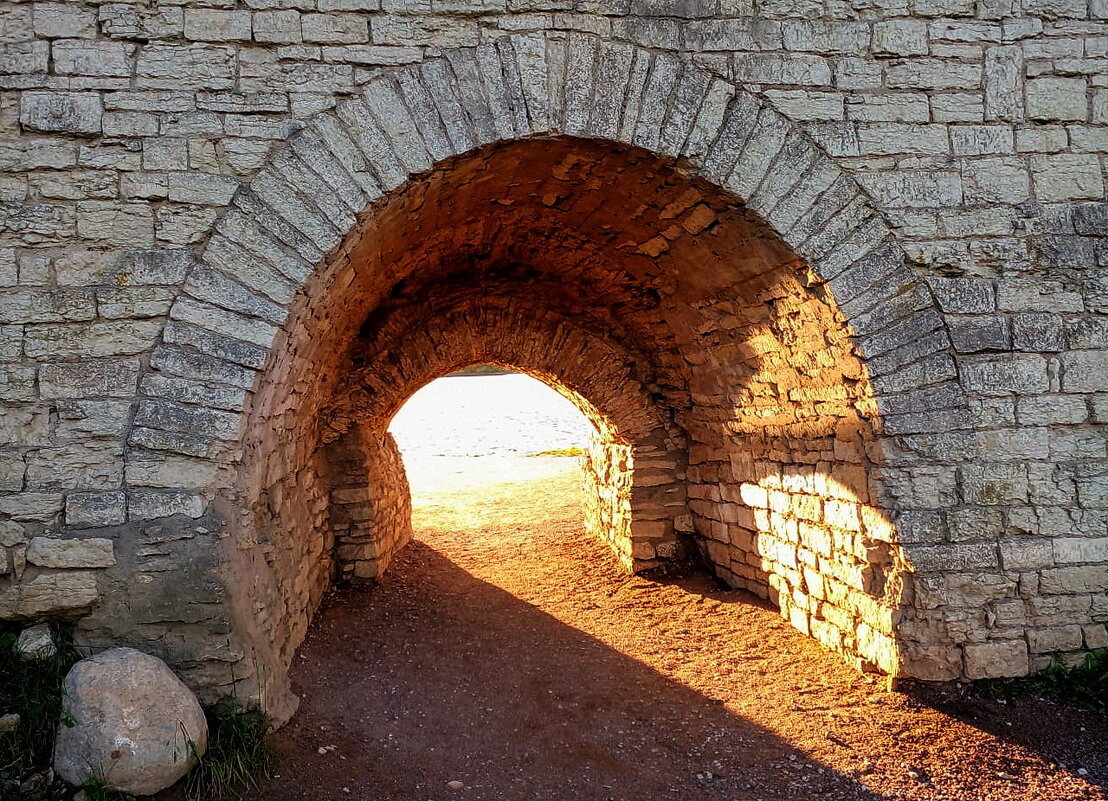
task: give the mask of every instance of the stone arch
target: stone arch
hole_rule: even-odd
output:
[[[572,402],[593,425],[593,436],[585,466],[586,529],[610,546],[625,569],[638,572],[688,555],[683,538],[691,534],[684,485],[684,441],[672,421],[667,421],[645,392],[644,359],[593,336],[524,298],[479,297],[448,305],[425,304],[402,310],[377,323],[372,340],[358,350],[358,366],[341,382],[332,405],[325,407],[323,440],[345,454],[353,446],[369,455],[363,460],[377,466],[365,476],[364,525],[337,542],[337,573],[347,577],[378,577],[394,551],[411,533],[407,521],[389,513],[396,505],[391,488],[406,486],[387,426],[403,404],[420,386],[470,364],[492,364],[523,372],[547,384]],[[386,498],[384,521],[373,516],[374,498]],[[421,331],[419,338],[409,335],[414,328]],[[346,480],[344,490],[356,483]]]
[[[291,486],[315,480],[281,467],[309,465],[307,429],[272,422],[293,419],[305,396],[301,367],[331,322],[351,315],[358,299],[343,283],[368,264],[385,274],[391,266],[353,232],[395,224],[396,208],[417,209],[445,166],[464,172],[505,143],[575,142],[653,158],[652,164],[701,193],[721,193],[673,211],[673,226],[640,243],[631,258],[663,257],[681,238],[695,238],[722,214],[737,214],[786,250],[788,292],[782,294],[755,275],[741,286],[773,310],[769,320],[742,319],[751,338],[733,348],[735,363],[751,376],[767,371],[778,357],[760,342],[786,343],[798,364],[808,343],[851,384],[846,401],[833,386],[778,385],[783,398],[805,406],[813,417],[778,426],[768,408],[742,419],[688,419],[689,500],[704,550],[727,581],[773,597],[798,627],[862,663],[895,673],[941,678],[961,674],[960,650],[936,634],[935,615],[913,605],[912,564],[944,559],[941,527],[930,526],[944,492],[929,501],[915,491],[906,467],[945,487],[944,448],[973,449],[972,437],[947,432],[969,426],[946,331],[926,286],[907,267],[892,230],[859,186],[790,121],[749,91],[675,56],[586,34],[512,36],[378,75],[360,93],[310,121],[234,198],[187,277],[146,375],[130,440],[128,482],[216,510],[233,536],[222,574],[241,599],[230,604],[229,619],[247,655],[269,675],[230,678],[270,686],[272,695],[326,583],[317,576],[286,583],[281,562],[318,560],[333,542],[287,547],[296,536],[254,538],[285,505]],[[653,354],[672,408],[682,410],[729,395],[729,387],[696,374],[682,386],[666,356]],[[723,430],[772,454],[812,445],[803,459],[767,471],[764,459],[732,454],[720,462],[715,453]],[[815,298],[825,340],[808,342],[799,296]],[[831,568],[814,545],[830,515],[841,517],[819,547],[854,560]],[[831,429],[821,407],[851,408]],[[681,331],[665,334],[679,344],[712,333]],[[787,508],[798,495],[814,498],[817,509]],[[758,409],[758,396],[739,392],[734,402]],[[814,571],[796,558],[799,545],[814,559]],[[727,301],[717,298],[711,314],[723,318]],[[210,397],[207,382],[229,387]],[[258,598],[280,599],[260,612]]]

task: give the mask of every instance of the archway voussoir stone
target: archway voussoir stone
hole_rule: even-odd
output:
[[[286,308],[252,291],[223,273],[202,263],[194,267],[184,285],[185,292],[195,298],[247,316],[257,318],[278,326],[284,323],[288,313]]]
[[[319,230],[332,229],[340,237],[353,227],[355,220],[354,216],[338,196],[330,182],[321,180],[296,153],[294,149],[286,146],[275,152],[271,160],[271,164],[290,192],[294,194],[298,202],[315,213],[320,221]],[[317,245],[324,247],[325,240],[317,239]]]
[[[748,198],[747,205],[769,223],[776,230],[782,230],[777,224],[773,212],[778,204],[808,173],[819,156],[815,147],[800,133],[794,130],[788,133],[785,144],[757,188]]]
[[[387,136],[389,148],[404,168],[407,176],[429,170],[433,163],[433,158],[421,133],[419,125],[405,105],[395,76],[389,73],[368,82],[362,92],[362,100],[383,133]],[[405,75],[410,74],[411,68],[406,68],[400,72]]]
[[[892,283],[879,285],[841,305],[842,310],[850,321],[853,331],[858,335],[865,335],[875,333],[912,314],[931,307],[931,299],[927,290],[914,276],[910,276],[906,285],[897,285]]]
[[[319,147],[325,149],[340,167],[360,189],[368,204],[378,199],[382,193],[381,185],[376,174],[371,168],[364,154],[350,136],[335,113],[329,112],[317,116],[305,130],[319,139]]]
[[[518,77],[531,135],[554,131],[554,119],[549,79],[549,69],[547,55],[547,38],[541,34],[534,33],[513,35],[506,40],[514,56],[515,73]]]
[[[632,144],[648,150],[659,151],[663,124],[669,105],[669,99],[675,88],[681,69],[681,61],[678,56],[663,52],[653,54],[653,62],[643,89],[641,104],[635,124]]]
[[[783,234],[794,248],[798,248],[819,232],[838,216],[857,206],[866,206],[866,199],[860,188],[854,180],[845,174],[841,174],[829,189],[825,190],[807,213],[803,215]]]
[[[323,179],[344,205],[350,214],[356,215],[362,212],[371,200],[326,144],[312,128],[305,128],[293,136],[289,143],[293,151],[314,174]]]
[[[858,191],[842,209],[827,215],[827,220],[825,224],[813,230],[809,236],[802,240],[797,237],[795,248],[799,254],[818,268],[825,258],[840,244],[848,243],[857,232],[866,230],[866,226],[874,227],[883,224],[883,220],[873,209],[867,197]],[[832,203],[837,203],[840,199],[837,195],[827,199]],[[812,211],[818,215],[818,207]]]
[[[437,69],[431,74],[430,83],[434,92],[448,95],[439,100],[436,93],[436,101],[451,107],[456,103],[458,108],[449,112],[451,121],[458,112],[469,123],[474,139],[473,147],[487,145],[508,135],[498,131],[489,94],[481,75],[481,69],[475,48],[460,48],[445,52],[440,60],[432,60],[442,65],[441,77]]]
[[[254,219],[233,206],[224,214],[216,229],[216,233],[225,237],[227,241],[239,247],[244,251],[271,265],[297,289],[306,281],[312,270],[312,264]]]
[[[499,70],[508,117],[511,121],[515,137],[523,137],[545,132],[549,108],[543,103],[547,93],[547,73],[545,67],[545,40],[522,35],[498,40],[494,46],[497,57],[495,67]],[[521,50],[526,53],[526,57],[520,58]],[[532,124],[537,119],[541,124],[537,126]],[[527,101],[530,95],[530,107]]]
[[[706,71],[692,63],[686,61],[681,64],[681,73],[673,94],[668,113],[662,125],[658,147],[658,151],[677,159],[682,155],[713,77]]]
[[[398,155],[393,150],[383,130],[378,124],[366,103],[360,98],[352,98],[339,102],[336,107],[337,118],[345,128],[345,133],[353,140],[364,155],[368,166],[375,175],[382,190],[387,191],[394,189],[407,180],[408,172]]]
[[[704,178],[721,187],[730,176],[741,153],[756,125],[761,105],[753,95],[738,88],[728,104],[722,124],[713,142],[709,145],[701,167],[701,172]]]
[[[731,173],[724,181],[723,186],[740,198],[750,198],[756,190],[770,168],[776,155],[781,149],[790,130],[790,124],[778,111],[763,105],[759,110],[757,119],[740,151]]]
[[[712,144],[718,136],[723,126],[728,107],[738,90],[734,84],[709,75],[709,85],[681,153],[694,164],[702,166]]]
[[[479,142],[476,137],[478,125],[471,122],[455,89],[449,63],[445,58],[436,58],[423,62],[419,67],[422,81],[430,94],[435,108],[441,119],[449,141],[452,156],[463,153],[475,148]],[[480,144],[484,144],[492,140],[480,140]]]
[[[300,226],[295,226],[286,219],[287,214],[295,217],[295,209],[302,205],[290,195],[276,191],[278,179],[272,174],[267,177],[259,175],[250,185],[237,192],[232,202],[245,216],[255,219],[277,239],[290,247],[306,262],[317,263],[326,252],[310,235],[303,232],[301,226],[314,230],[316,224],[305,209],[305,219],[300,222]],[[329,239],[334,242],[336,235],[329,227],[319,234],[324,243]],[[271,208],[271,203],[282,208]],[[283,208],[285,215],[280,213]]]
[[[871,254],[877,253],[902,266],[904,262],[903,252],[897,247],[884,251],[882,246],[891,242],[891,231],[884,219],[879,216],[873,216],[866,220],[824,254],[818,263],[819,274],[826,280],[832,280]]]
[[[399,69],[395,74],[398,87],[406,107],[411,115],[424,142],[433,164],[439,162],[446,158],[458,154],[452,142],[429,90],[424,84],[422,64]]]
[[[595,70],[595,90],[588,121],[588,135],[601,139],[618,140],[626,99],[626,95],[636,54],[635,50],[630,44],[602,40],[600,44]]]
[[[880,330],[864,335],[855,336],[855,343],[859,350],[867,360],[876,360],[906,347],[915,346],[920,355],[929,355],[934,351],[929,340],[932,335],[938,333],[945,337],[945,321],[933,308],[929,307],[910,314],[900,320]],[[896,272],[906,268],[900,267]],[[871,373],[878,372],[871,369]]]
[[[506,140],[517,136],[517,119],[509,99],[508,88],[497,45],[491,43],[478,46],[473,52],[476,80],[467,79],[464,84],[467,89],[466,97],[482,96],[488,107],[493,126],[494,140]],[[452,63],[464,67],[468,64],[464,56],[472,51],[466,50],[459,52],[457,56],[449,56]],[[525,136],[525,130],[521,130],[518,135]],[[476,116],[477,111],[470,116]]]
[[[251,289],[286,308],[299,289],[299,284],[278,270],[268,258],[244,249],[243,245],[232,241],[218,229],[209,239],[199,262],[214,270],[231,274]]]
[[[194,324],[198,327],[227,336],[264,349],[271,347],[278,331],[278,327],[255,317],[248,316],[205,302],[182,296],[177,299],[170,310],[170,319]]]
[[[793,229],[795,225],[815,208],[824,194],[829,192],[837,181],[844,179],[844,174],[830,158],[820,154],[815,165],[806,177],[779,201],[772,211],[775,229],[785,236]]]
[[[600,50],[598,37],[592,35],[573,33],[566,37],[564,73],[560,83],[563,89],[562,110],[560,129],[563,133],[575,136],[584,136],[590,133],[590,118],[594,102],[594,85],[597,80],[597,58]]]

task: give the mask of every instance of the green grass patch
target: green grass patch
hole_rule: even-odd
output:
[[[1035,696],[1049,698],[1061,704],[1103,715],[1108,715],[1108,649],[1100,649],[1087,654],[1083,661],[1076,665],[1067,665],[1059,661],[1039,672],[1025,678],[985,680],[976,683],[983,693],[991,697],[1008,698]]]
[[[278,767],[279,759],[277,752],[266,739],[271,727],[268,717],[258,708],[229,707],[208,711],[209,734],[207,751],[185,778],[185,793],[189,801],[217,801],[228,796],[238,797],[244,788],[258,788],[262,780],[270,778]]]
[[[23,661],[16,649],[19,629],[6,624],[0,631],[0,714],[15,713],[20,716],[20,723],[14,731],[0,735],[0,771],[20,776],[50,767],[56,728],[61,717],[64,678],[73,664],[81,657],[69,637],[56,631],[54,637],[58,651],[53,657],[32,661]]]
[[[576,447],[548,450],[533,454],[531,455],[538,457],[560,457],[583,456],[584,452],[580,447]]]
[[[82,785],[80,789],[84,792],[87,801],[134,801],[133,796],[127,794],[109,787],[106,781],[102,778],[96,777],[89,780]]]

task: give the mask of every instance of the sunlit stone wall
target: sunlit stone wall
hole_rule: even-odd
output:
[[[333,401],[365,319],[413,269],[399,240],[364,232],[400,223],[447,274],[479,262],[481,274],[544,257],[545,284],[514,273],[529,294],[556,299],[557,312],[644,355],[642,387],[677,429],[697,542],[724,579],[775,598],[795,625],[863,663],[927,678],[1012,676],[1108,642],[1108,351],[1105,181],[1108,11],[1100,0],[936,0],[926,3],[524,0],[332,2],[74,3],[0,5],[0,617],[74,619],[88,643],[127,642],[162,654],[205,694],[279,695],[283,670],[335,565],[330,485],[313,414]],[[383,217],[365,211],[412,177],[485,143],[555,134],[624,143],[619,154],[578,144],[551,160],[529,150],[524,189],[497,182],[506,162],[457,161],[451,182],[420,181]],[[532,248],[482,252],[506,234]],[[439,209],[469,215],[440,226]]]

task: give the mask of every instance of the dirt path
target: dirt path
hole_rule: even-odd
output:
[[[380,587],[334,593],[319,614],[293,673],[303,700],[299,715],[276,738],[287,760],[280,777],[249,797],[259,799],[466,800],[883,799],[1067,800],[1108,798],[1108,737],[1102,721],[1034,702],[1000,705],[932,692],[929,698],[884,692],[745,594],[723,591],[703,575],[661,584],[621,575],[601,546],[585,538],[578,522],[576,472],[533,459],[534,471],[499,464],[501,483],[477,488],[460,479],[435,499],[416,489],[417,542],[403,552]],[[486,475],[485,468],[470,466],[470,476]]]

